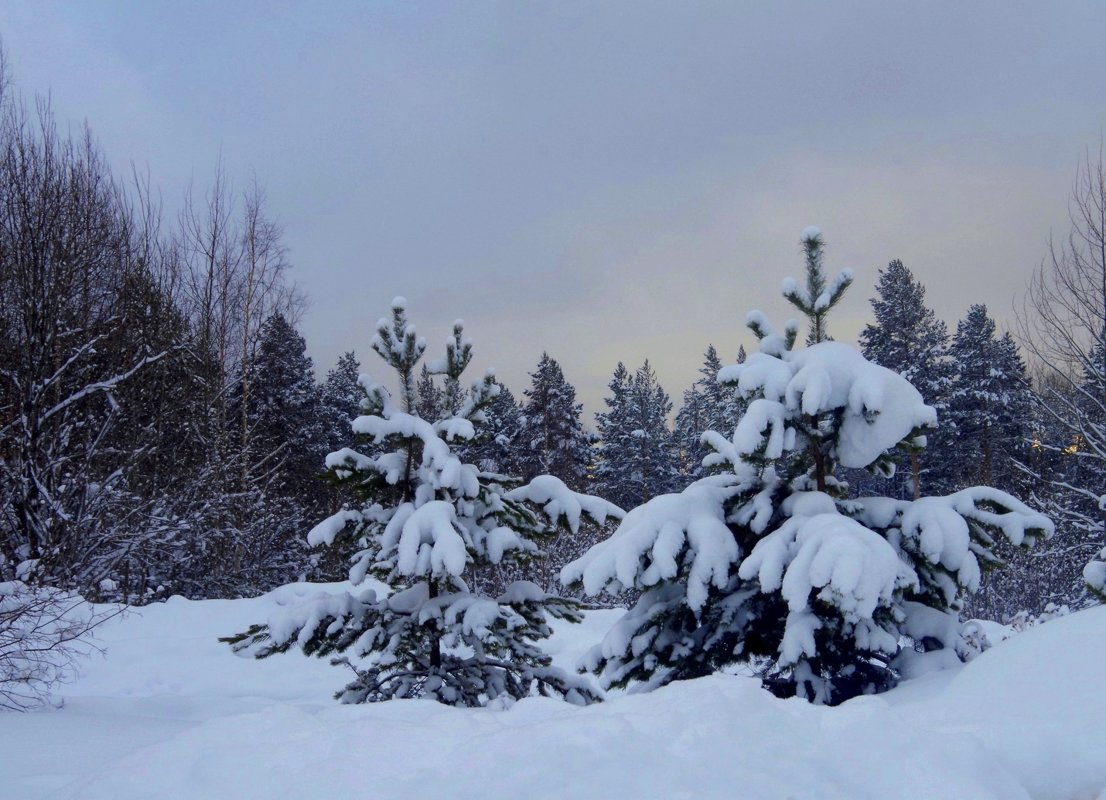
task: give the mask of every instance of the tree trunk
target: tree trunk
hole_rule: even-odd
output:
[[[434,668],[440,668],[442,663],[441,654],[441,650],[440,633],[436,630],[432,635],[431,642],[430,665]],[[435,598],[439,596],[439,591],[437,586],[432,579],[428,579],[429,589],[429,598]]]

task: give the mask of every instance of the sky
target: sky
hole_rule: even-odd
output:
[[[0,33],[16,86],[25,93],[49,92],[55,113],[73,127],[87,121],[115,169],[148,171],[170,209],[191,183],[202,188],[220,159],[240,186],[255,175],[283,227],[295,278],[311,300],[301,326],[320,376],[350,348],[363,357],[363,370],[380,375],[381,365],[367,348],[375,323],[399,294],[437,356],[455,318],[465,318],[479,370],[490,366],[519,397],[543,350],[558,360],[590,413],[597,412],[617,361],[634,368],[648,358],[677,405],[712,342],[727,362],[755,340],[743,325],[747,311],[759,307],[780,324],[792,316],[779,294],[781,279],[802,274],[799,232],[812,223],[824,231],[827,269],[853,268],[857,281],[829,320],[834,338],[850,341],[871,318],[869,302],[880,268],[897,257],[926,285],[928,302],[951,327],[978,301],[1008,328],[1028,277],[1047,253],[1048,238],[1067,232],[1067,201],[1080,160],[1098,153],[1106,120],[1106,3],[852,3],[632,2],[466,3],[0,2]]]

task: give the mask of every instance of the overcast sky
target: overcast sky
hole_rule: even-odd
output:
[[[1067,230],[1067,197],[1080,159],[1098,149],[1106,119],[1106,3],[1081,3],[645,3],[494,3],[0,2],[0,31],[17,86],[25,92],[50,90],[57,115],[77,125],[86,118],[114,166],[147,168],[171,207],[191,180],[202,186],[220,156],[241,184],[254,170],[286,232],[295,274],[312,301],[301,326],[321,376],[347,348],[362,354],[365,371],[382,374],[367,345],[375,322],[396,294],[406,295],[413,318],[437,349],[455,317],[465,318],[481,367],[492,365],[518,396],[543,349],[559,360],[591,412],[601,409],[605,384],[619,359],[635,368],[648,356],[674,400],[694,378],[708,341],[728,360],[751,339],[742,322],[754,306],[781,322],[790,316],[778,294],[781,278],[802,273],[798,233],[810,223],[823,228],[829,268],[853,267],[857,283],[830,321],[831,334],[851,341],[869,317],[876,270],[898,257],[927,285],[930,303],[952,328],[971,303],[984,301],[1002,322],[1046,250],[1048,235]]]

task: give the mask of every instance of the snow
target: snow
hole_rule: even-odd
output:
[[[936,425],[936,411],[925,404],[917,390],[898,374],[868,361],[853,346],[829,340],[797,351],[778,352],[774,345],[766,350],[762,339],[762,352],[751,355],[744,363],[719,370],[719,381],[734,384],[747,396],[762,391],[763,398],[753,402],[747,414],[739,421],[733,441],[739,452],[747,455],[755,452],[767,429],[775,438],[771,440],[769,457],[784,445],[781,438],[785,411],[813,415],[842,409],[837,455],[842,465],[852,468],[866,467],[916,429]]]
[[[1085,567],[1083,573],[1083,577],[1088,586],[1099,592],[1106,590],[1106,548],[1098,554],[1096,559],[1089,562]]]
[[[822,233],[819,227],[811,225],[803,229],[800,236],[800,241],[806,241],[818,238],[822,236]]]
[[[788,499],[792,516],[781,526],[761,539],[741,564],[738,573],[745,580],[756,578],[765,593],[779,590],[789,609],[780,650],[780,664],[786,666],[816,654],[814,632],[821,624],[810,608],[811,595],[839,610],[859,646],[893,655],[898,647],[897,638],[877,624],[874,619],[877,607],[891,607],[897,589],[919,586],[917,576],[883,537],[850,518],[837,513],[832,498],[822,493],[811,492],[794,495]]]
[[[456,510],[451,502],[434,500],[403,514],[401,527],[393,522],[401,516],[400,510],[386,529],[382,542],[382,550],[389,553],[394,545],[397,552],[396,570],[400,575],[415,576],[431,575],[438,577],[445,575],[459,576],[463,573],[468,562],[466,542],[457,529]],[[401,510],[409,509],[410,505],[404,505]]]
[[[679,494],[661,495],[630,511],[610,538],[593,546],[587,553],[561,570],[561,581],[566,585],[581,581],[587,594],[594,595],[608,589],[616,593],[622,588],[634,586],[645,588],[675,577],[683,560],[690,564],[687,591],[688,605],[693,610],[699,610],[706,601],[710,584],[722,589],[727,583],[731,567],[741,555],[734,537],[725,523],[722,502],[733,493],[732,475],[701,479]]]
[[[587,516],[601,526],[608,518],[621,519],[625,516],[625,512],[617,506],[599,497],[574,492],[559,479],[551,475],[540,475],[531,480],[528,484],[514,489],[506,493],[505,498],[518,501],[529,501],[542,506],[545,513],[555,525],[562,517],[573,533],[578,532],[582,516]]]
[[[338,512],[322,521],[309,531],[306,539],[309,545],[314,546],[322,544],[331,545],[336,537],[348,524],[358,522],[363,518],[361,512],[346,509]]]
[[[879,697],[860,697],[834,709],[774,698],[749,677],[717,675],[581,708],[547,698],[524,699],[504,710],[463,710],[419,700],[344,707],[330,697],[341,669],[295,652],[261,661],[236,656],[215,638],[234,633],[320,590],[345,591],[349,585],[311,586],[296,584],[252,600],[194,602],[177,598],[130,612],[100,629],[107,656],[89,661],[82,679],[62,688],[63,708],[0,716],[1,795],[22,800],[106,800],[230,798],[477,797],[493,800],[586,798],[801,798],[808,800],[941,797],[962,800],[1097,798],[1106,788],[1106,692],[1101,691],[1101,669],[1106,660],[1106,608],[1099,607],[1055,619],[997,644],[968,665],[921,677]],[[580,627],[554,621],[555,635],[549,642],[556,664],[568,668],[616,621],[622,611],[592,611]]]
[[[833,512],[808,517],[796,515],[759,541],[748,558],[742,562],[739,573],[743,579],[758,578],[764,591],[780,590],[791,611],[805,611],[813,588],[834,597],[833,603],[850,619],[871,618],[878,603],[891,601],[894,589],[917,584],[916,575],[884,538],[849,518]]]

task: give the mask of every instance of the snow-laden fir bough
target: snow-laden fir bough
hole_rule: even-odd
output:
[[[815,702],[832,703],[892,687],[901,675],[922,669],[927,661],[970,656],[958,618],[965,594],[978,590],[982,569],[995,564],[992,533],[1000,532],[1018,546],[1052,534],[1053,523],[1006,493],[983,486],[911,502],[879,497],[848,498],[848,486],[837,476],[837,466],[892,472],[894,450],[924,446],[924,432],[936,425],[936,413],[905,378],[867,360],[851,346],[826,340],[825,311],[840,299],[852,276],[847,272],[828,283],[821,273],[822,237],[815,228],[802,235],[808,271],[807,289],[785,280],[784,292],[810,319],[809,347],[794,350],[799,325],[792,321],[778,334],[759,311],[750,313],[746,322],[759,339],[759,352],[719,373],[719,381],[736,387],[749,404],[731,436],[708,430],[702,440],[713,450],[704,463],[723,472],[699,480],[679,494],[661,495],[630,511],[614,535],[562,570],[565,584],[581,583],[589,594],[641,589],[641,598],[585,659],[582,668],[597,673],[604,687],[652,688],[674,680],[702,676],[739,662],[750,662],[763,670],[766,686],[781,695],[797,694]]]
[[[550,635],[549,617],[578,622],[582,616],[577,602],[547,593],[531,582],[517,581],[495,598],[472,591],[466,577],[490,565],[524,562],[541,556],[540,542],[555,535],[560,524],[574,531],[589,519],[594,525],[622,516],[621,510],[602,499],[575,493],[552,475],[537,476],[527,485],[460,460],[453,445],[476,440],[484,410],[501,390],[490,370],[453,409],[446,406],[442,417],[433,421],[419,417],[415,370],[427,345],[407,319],[403,298],[393,300],[392,319],[381,319],[371,346],[399,376],[399,406],[384,387],[362,374],[363,413],[352,422],[353,433],[377,445],[374,456],[349,447],[330,454],[326,461],[331,479],[352,488],[364,502],[359,507],[343,509],[316,526],[307,536],[312,545],[332,545],[351,539],[360,545],[349,574],[353,585],[362,584],[370,573],[387,584],[389,592],[318,594],[286,615],[227,639],[238,652],[261,658],[299,646],[306,654],[331,655],[354,671],[356,677],[336,696],[345,703],[428,696],[451,705],[470,706],[507,702],[538,692],[582,704],[600,699],[586,681],[552,667],[539,642]],[[471,358],[471,344],[458,320],[447,343],[446,357],[428,365],[430,372],[444,375],[448,394],[461,399],[459,380]]]

